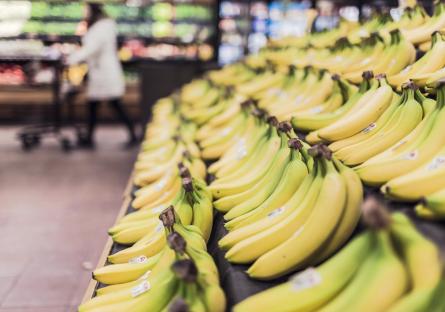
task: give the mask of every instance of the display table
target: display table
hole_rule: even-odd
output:
[[[224,257],[224,252],[218,246],[218,240],[224,236],[226,231],[223,225],[224,221],[221,214],[216,213],[212,233],[208,243],[208,250],[214,259],[219,270],[221,284],[227,296],[227,305],[229,312],[233,305],[254,294],[283,282],[287,280],[289,276],[285,276],[281,278],[269,282],[250,279],[245,272],[248,266],[242,265],[231,265]],[[377,188],[373,188],[365,187],[365,197],[373,195],[385,202],[392,211],[401,211],[407,214],[414,222],[420,231],[435,242],[439,246],[442,256],[445,256],[445,223],[419,219],[414,214],[413,205],[386,200],[379,192]],[[136,189],[132,184],[131,177],[124,193],[124,200],[118,215],[117,220],[127,213],[134,211],[130,204],[133,198],[132,192]],[[98,267],[102,267],[106,262],[107,256],[125,248],[125,246],[113,243],[110,237],[106,244],[98,263]],[[84,297],[83,302],[93,297],[96,289],[104,286],[92,279]],[[364,228],[360,223],[353,236],[353,237]]]

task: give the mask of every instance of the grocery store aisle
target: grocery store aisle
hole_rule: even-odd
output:
[[[14,137],[17,128],[2,127],[0,133],[0,312],[53,312],[75,311],[83,295],[91,276],[91,268],[95,266],[107,238],[106,230],[113,222],[120,207],[121,199],[137,150],[123,151],[119,146],[125,139],[126,133],[121,128],[103,127],[97,131],[98,147],[93,151],[75,151],[69,154],[63,154],[56,142],[44,141],[42,147],[29,153],[22,152],[19,143]]]

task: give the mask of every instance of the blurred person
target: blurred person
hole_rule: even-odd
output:
[[[137,143],[137,138],[135,133],[134,126],[132,122],[126,113],[122,104],[122,100],[125,90],[125,85],[124,76],[121,64],[118,57],[117,48],[117,29],[115,21],[107,16],[104,11],[102,4],[93,2],[87,2],[85,8],[85,18],[87,30],[82,39],[82,47],[77,51],[68,56],[67,61],[67,65],[75,65],[86,62],[88,67],[87,95],[89,111],[89,119],[86,137],[81,137],[80,145],[86,147],[94,147],[94,133],[97,122],[97,111],[98,107],[101,102],[108,102],[114,110],[117,115],[127,128],[129,133],[129,139],[125,146],[129,147]]]

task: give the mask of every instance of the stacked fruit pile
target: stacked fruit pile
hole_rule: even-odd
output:
[[[299,140],[288,122],[277,123],[276,117],[265,118],[256,107],[251,112],[244,106],[244,118],[251,124],[241,136],[245,146],[228,150],[220,159],[208,168],[216,176],[209,188],[215,197],[214,207],[224,214],[224,219],[228,221],[226,227],[231,232],[219,242],[220,247],[227,249],[226,258],[233,263],[254,263],[247,273],[252,277],[263,279],[271,279],[306,265],[320,262],[330,256],[349,238],[357,223],[360,215],[359,208],[362,198],[362,187],[359,179],[353,170],[332,159],[329,151],[322,144],[310,148]],[[294,248],[295,244],[301,246],[297,254]],[[331,206],[328,212],[324,209],[327,205]],[[321,251],[320,246],[326,247]]]
[[[390,215],[379,207],[373,199],[364,204],[364,218],[369,228],[351,241],[336,255],[318,267],[305,270],[291,278],[288,282],[253,296],[234,307],[235,312],[260,310],[274,311],[279,303],[279,311],[370,311],[386,311],[395,312],[418,311],[439,312],[445,309],[443,294],[445,290],[445,279],[442,278],[443,270],[437,247],[420,233],[406,216],[400,212]]]
[[[445,217],[445,139],[444,134],[445,76],[444,37],[437,31],[445,27],[445,3],[437,2],[432,18],[419,6],[406,10],[398,22],[379,15],[354,30],[342,24],[337,29],[300,38],[272,42],[268,48],[237,63],[209,72],[153,105],[153,118],[147,128],[146,137],[135,165],[133,177],[136,187],[131,211],[108,231],[115,242],[126,247],[108,257],[110,264],[94,271],[94,278],[107,286],[99,289],[95,298],[81,306],[82,311],[217,311],[225,309],[225,300],[218,283],[218,274],[214,263],[206,252],[206,244],[212,231],[214,208],[222,215],[228,233],[217,242],[230,262],[250,265],[247,274],[254,279],[273,279],[294,271],[318,265],[316,269],[303,271],[287,283],[253,297],[237,306],[236,311],[272,310],[287,311],[442,311],[444,302],[439,294],[445,286],[440,284],[442,270],[436,246],[422,236],[403,214],[395,213],[390,216],[376,202],[369,202],[361,209],[364,191],[361,180],[370,186],[381,186],[382,193],[394,199],[417,202],[416,212],[419,216],[435,219]],[[349,240],[363,212],[368,228],[337,252]],[[416,60],[416,49],[420,44],[426,53]]]
[[[196,126],[186,122],[181,122],[175,101],[171,99],[158,102],[154,111],[153,121],[147,129],[147,136],[157,139],[144,142],[135,165],[134,174],[134,183],[139,187],[131,204],[134,211],[121,219],[109,231],[115,243],[121,244],[124,248],[108,257],[110,264],[93,272],[94,279],[109,286],[98,289],[95,297],[79,307],[79,311],[186,311],[225,311],[225,297],[219,285],[218,272],[212,258],[206,251],[206,244],[212,230],[213,218],[212,195],[203,179],[206,173],[205,165],[200,158],[200,152],[194,141]]]

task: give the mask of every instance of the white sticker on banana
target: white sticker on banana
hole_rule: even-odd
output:
[[[165,210],[165,207],[163,206],[157,206],[159,207],[152,208],[152,212],[158,214],[156,213],[160,213]]]
[[[140,255],[142,256],[135,257],[129,260],[128,263],[133,264],[142,264],[148,262],[148,258],[144,255]]]
[[[146,292],[151,289],[151,284],[147,281],[146,280],[131,289],[131,293],[132,297],[136,297]]]
[[[164,226],[162,222],[158,222],[160,223],[158,224],[155,230],[155,233],[159,233],[160,231],[164,229]]]
[[[376,123],[371,123],[371,124],[362,130],[362,132],[366,134],[367,133],[371,132],[372,130],[376,128],[377,124],[376,126]]]
[[[312,108],[308,111],[310,111],[310,113],[316,114],[322,112],[323,108],[323,107],[319,105],[320,106],[316,106]]]
[[[427,166],[427,170],[430,171],[435,170],[439,168],[444,166],[445,164],[445,156],[436,156]]]
[[[280,215],[284,212],[285,209],[283,207],[279,207],[281,208],[278,208],[274,210],[267,215],[268,218],[272,218],[271,219],[276,217]]]
[[[151,270],[150,270],[145,273],[139,278],[137,279],[140,280],[144,280],[148,279],[149,275],[151,274]]]
[[[308,268],[308,269],[291,277],[290,282],[292,284],[293,288],[295,291],[299,291],[317,286],[318,285],[322,282],[322,277],[318,271],[314,268]]]
[[[415,151],[411,151],[405,154],[400,158],[403,160],[413,160],[417,159],[419,153],[418,150],[413,150]]]

